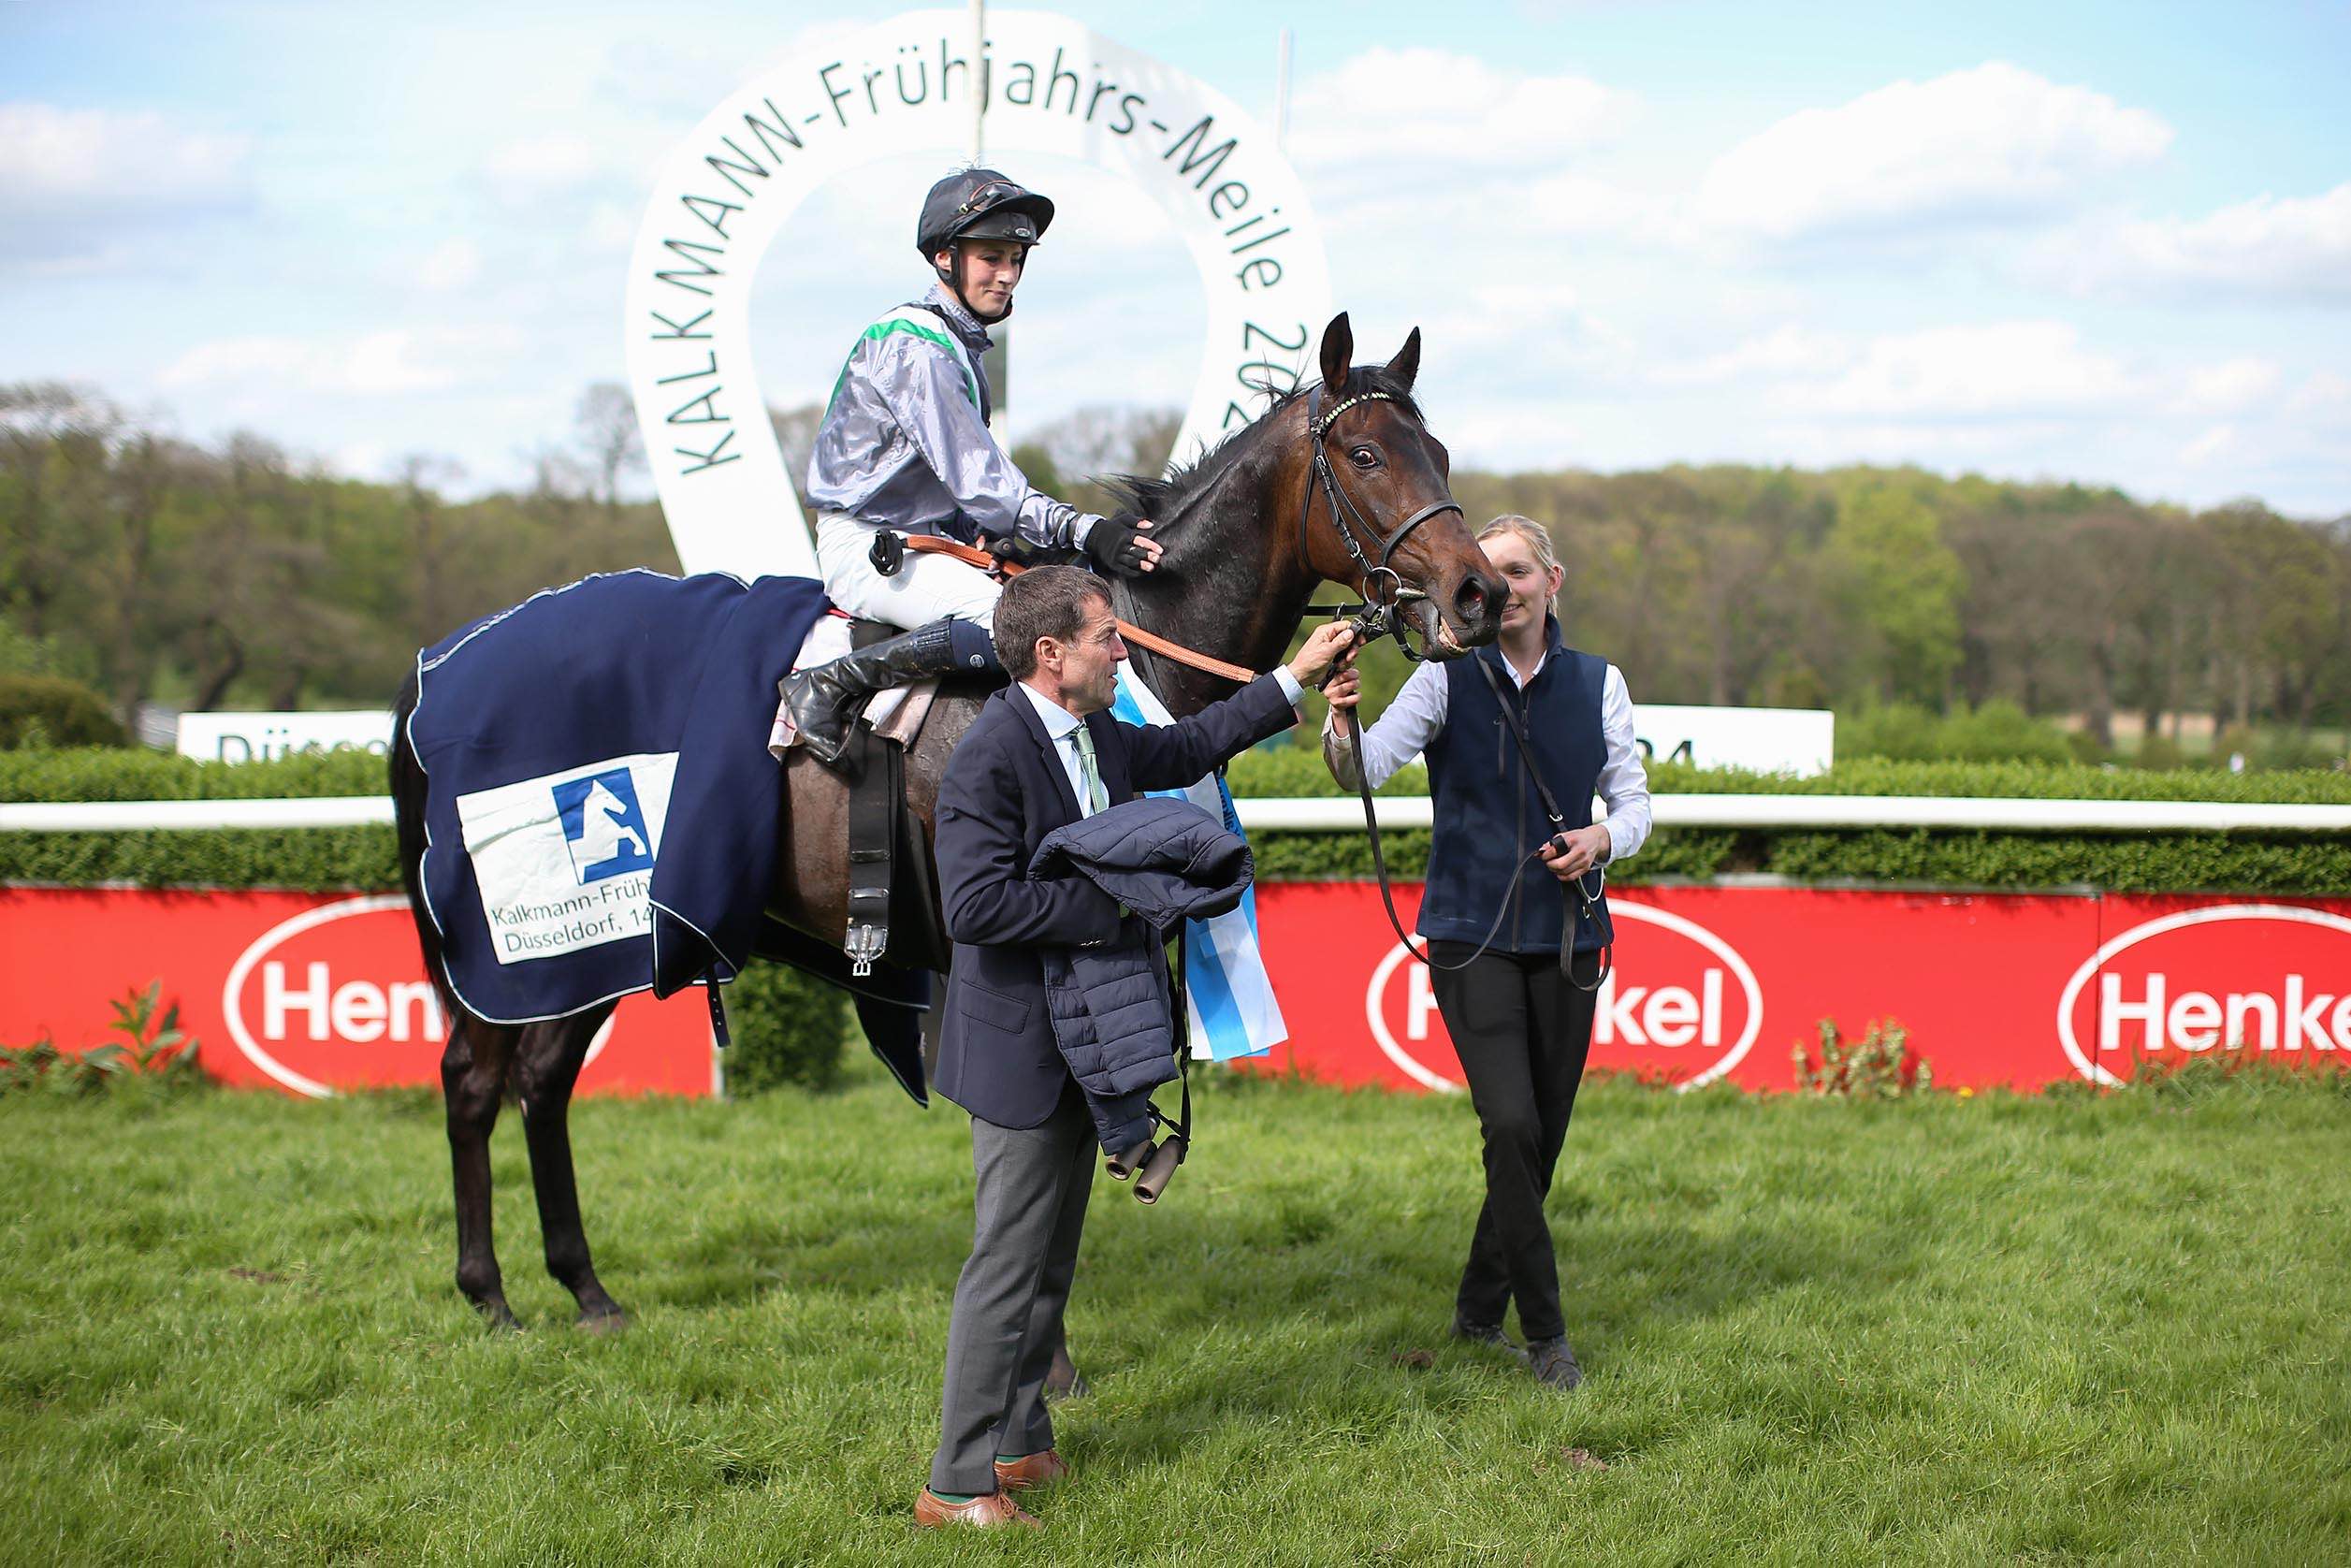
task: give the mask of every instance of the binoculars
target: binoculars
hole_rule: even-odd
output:
[[[1136,1200],[1147,1206],[1155,1204],[1186,1154],[1185,1139],[1177,1134],[1155,1146],[1148,1140],[1122,1154],[1108,1156],[1105,1166],[1113,1180],[1124,1182],[1133,1179]]]

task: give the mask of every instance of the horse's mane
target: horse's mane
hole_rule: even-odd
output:
[[[1284,411],[1311,392],[1312,384],[1275,397],[1256,419],[1198,454],[1191,462],[1173,465],[1164,477],[1122,474],[1103,475],[1098,481],[1121,500],[1115,519],[1127,524],[1140,517],[1152,517],[1162,531],[1180,520],[1228,473],[1255,452],[1261,438]],[[1416,419],[1422,414],[1408,385],[1383,366],[1360,366],[1351,369],[1339,397],[1377,390],[1401,403]]]

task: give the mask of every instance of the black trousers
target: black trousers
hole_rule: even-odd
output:
[[[1481,1126],[1487,1188],[1457,1298],[1458,1316],[1471,1325],[1500,1326],[1513,1299],[1517,1304],[1521,1331],[1530,1342],[1564,1334],[1555,1255],[1544,1208],[1589,1053],[1596,996],[1569,982],[1555,955],[1487,952],[1458,970],[1432,969],[1430,979],[1439,1009],[1463,1067]],[[1475,950],[1468,943],[1431,941],[1429,953],[1440,963],[1458,964]],[[1577,977],[1589,982],[1597,972],[1597,954],[1577,955]]]

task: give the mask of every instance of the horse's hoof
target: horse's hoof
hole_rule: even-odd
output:
[[[631,1325],[631,1319],[626,1311],[616,1307],[611,1310],[593,1314],[583,1312],[576,1320],[576,1326],[581,1331],[602,1337],[615,1336],[624,1332]]]
[[[521,1325],[504,1301],[473,1303],[485,1322],[485,1327],[493,1332],[520,1331]]]

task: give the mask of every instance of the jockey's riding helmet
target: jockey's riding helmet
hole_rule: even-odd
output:
[[[1028,246],[1037,243],[1052,220],[1055,205],[1044,196],[1021,186],[994,169],[977,167],[953,173],[933,184],[924,201],[918,227],[918,250],[927,261],[961,240],[998,239]]]

